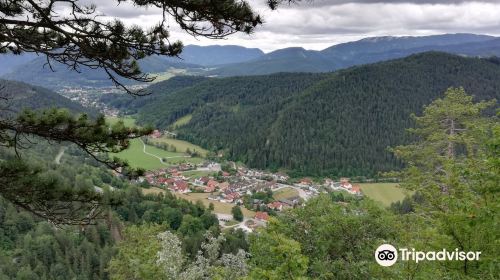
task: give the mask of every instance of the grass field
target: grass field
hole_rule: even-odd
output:
[[[106,122],[111,125],[115,124],[116,123],[120,120],[122,120],[123,121],[125,126],[134,126],[135,124],[136,123],[134,118],[130,116],[120,117],[112,117],[108,116],[107,118],[106,116]]]
[[[291,198],[292,197],[299,196],[299,195],[298,191],[292,188],[287,188],[289,187],[278,190],[273,195],[273,196],[276,200],[287,199]]]
[[[158,143],[167,143],[167,144],[175,146],[177,151],[180,152],[184,152],[188,149],[192,151],[197,151],[202,157],[206,156],[208,151],[204,149],[199,146],[193,144],[186,141],[169,138],[165,137],[160,137],[162,138],[154,139],[150,139],[150,141]]]
[[[177,128],[182,126],[188,123],[192,118],[192,114],[188,114],[188,115],[182,117],[175,121],[172,125],[172,127]]]
[[[404,199],[406,195],[411,193],[398,187],[398,184],[394,183],[364,183],[359,185],[360,186],[364,194],[374,200],[380,203],[385,206],[390,206],[391,203],[399,201]]]
[[[177,75],[182,75],[186,73],[187,71],[184,69],[178,69],[173,68],[169,69],[165,72],[161,72],[151,73],[152,76],[155,76],[153,83],[155,83],[167,80]]]
[[[162,150],[152,146],[146,146],[146,152],[153,154],[161,158],[166,158],[166,164],[164,164],[157,158],[153,156],[143,153],[143,145],[139,139],[134,139],[130,141],[130,146],[128,149],[121,152],[117,154],[112,154],[112,156],[116,156],[124,160],[127,160],[131,167],[138,168],[142,168],[148,170],[152,170],[162,168],[184,162],[190,162],[196,164],[203,162],[203,159],[199,158],[167,158],[172,157],[184,156],[187,154],[181,153],[175,153]]]

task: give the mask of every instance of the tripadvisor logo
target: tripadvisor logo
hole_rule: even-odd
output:
[[[466,260],[471,261],[478,261],[482,252],[476,251],[471,251],[467,252],[461,251],[458,248],[453,251],[449,251],[445,249],[438,251],[430,251],[426,252],[420,251],[416,251],[413,247],[411,250],[406,248],[401,248],[398,250],[393,246],[389,244],[383,244],[376,249],[375,254],[375,259],[379,265],[388,267],[394,265],[398,259],[398,255],[400,256],[399,260],[404,261],[413,261],[417,263],[421,261],[462,261]]]

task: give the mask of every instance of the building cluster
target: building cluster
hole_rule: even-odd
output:
[[[207,199],[215,202],[246,206],[248,209],[257,210],[254,219],[244,221],[249,225],[243,223],[239,225],[248,230],[257,227],[269,219],[269,213],[278,212],[301,205],[306,200],[323,192],[340,191],[345,191],[351,194],[361,196],[362,192],[358,185],[352,185],[346,177],[337,182],[326,178],[324,184],[319,184],[308,178],[304,178],[294,183],[289,182],[290,178],[286,175],[281,173],[274,173],[238,167],[231,172],[222,171],[220,164],[213,162],[207,162],[197,165],[186,163],[171,167],[147,172],[144,176],[139,178],[140,183],[146,181],[151,185],[177,193],[185,194],[192,192],[207,194]],[[261,193],[276,192],[284,188],[291,188],[296,190],[299,195],[277,199],[262,199],[253,194]],[[198,171],[188,173],[185,171]],[[197,175],[185,175],[187,174],[199,174]],[[213,172],[201,172],[199,171],[209,171]]]
[[[330,188],[333,191],[345,191],[351,194],[359,196],[362,196],[362,192],[360,186],[355,184],[356,185],[354,185],[350,183],[348,178],[340,178],[340,182],[334,182],[333,180],[327,179],[325,181],[325,186]]]

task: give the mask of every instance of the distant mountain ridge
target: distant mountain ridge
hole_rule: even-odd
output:
[[[413,37],[392,37],[388,36],[367,38],[352,42],[335,45],[320,51],[306,50],[302,48],[288,48],[275,51],[253,60],[241,63],[222,66],[209,72],[209,75],[218,76],[238,76],[270,74],[280,72],[329,72],[354,66],[378,62],[408,56],[412,54],[430,51],[437,51],[474,56],[485,56],[500,55],[499,38],[486,35],[464,34],[446,34],[440,35]]]
[[[335,71],[357,65],[361,65],[405,57],[413,54],[431,51],[437,51],[460,55],[484,57],[493,56],[500,56],[500,38],[486,35],[466,34],[445,34],[439,35],[413,37],[409,36],[401,37],[374,37],[332,46],[320,51],[309,50],[299,47],[284,48],[268,53],[263,53],[260,49],[229,45],[221,45],[203,46],[189,45],[185,47],[179,58],[154,56],[143,59],[139,63],[144,73],[161,73],[175,69],[177,74],[227,77],[233,76],[263,75],[281,72],[308,72],[315,73]],[[66,66],[55,63],[52,65],[57,72],[53,72],[45,66],[46,62],[44,58],[39,57],[27,62],[31,54],[24,56],[15,57],[10,55],[0,55],[0,63],[5,62],[0,74],[4,78],[27,82],[56,90],[62,87],[108,87],[113,85],[104,71],[82,68],[80,73],[70,71]],[[130,85],[138,82],[122,79],[123,84]]]

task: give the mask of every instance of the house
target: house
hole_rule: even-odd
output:
[[[186,193],[190,191],[189,188],[189,186],[187,182],[180,180],[175,180],[175,181],[172,186],[171,189],[176,192],[182,193]]]
[[[215,191],[218,186],[218,182],[213,180],[209,180],[207,183],[207,184],[205,188],[204,192],[210,192],[210,193]]]
[[[213,185],[207,185],[204,190],[205,193],[211,193],[215,191],[216,187]]]
[[[257,212],[256,213],[254,218],[259,221],[267,221],[269,220],[269,216],[267,212],[259,212],[261,211]]]
[[[322,185],[326,186],[330,186],[335,182],[331,179],[327,178],[324,180],[324,184]]]
[[[223,177],[229,177],[230,175],[230,173],[225,171],[223,171],[222,174]]]
[[[345,189],[349,190],[353,187],[352,186],[349,181],[349,178],[341,178],[340,181],[340,185]]]
[[[157,179],[158,184],[169,185],[174,183],[175,181],[175,180],[171,178],[167,178],[161,177]]]
[[[230,203],[233,203],[234,201],[239,199],[240,198],[240,194],[236,192],[232,192],[224,195],[224,200],[223,198],[222,202]]]
[[[208,177],[201,177],[200,180],[205,186],[210,180]]]
[[[214,189],[218,187],[219,183],[217,181],[213,180],[210,180],[206,183],[207,187],[213,187]]]
[[[205,185],[211,180],[207,177],[202,177],[195,179],[195,182],[194,183],[198,185]]]
[[[270,209],[272,209],[278,211],[282,211],[283,209],[283,205],[282,203],[278,201],[275,201],[271,203],[266,204],[268,205],[266,206]]]
[[[359,185],[355,185],[348,191],[351,193],[355,195],[361,196],[362,194],[361,189]]]
[[[271,176],[274,180],[279,181],[286,181],[290,178],[285,174],[281,173],[274,173],[276,174],[271,174]]]
[[[305,186],[309,186],[312,185],[312,180],[308,178],[304,178],[299,181],[299,185]]]

